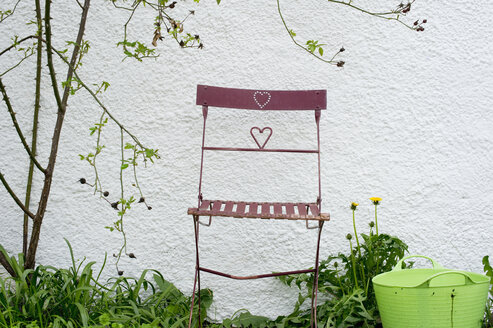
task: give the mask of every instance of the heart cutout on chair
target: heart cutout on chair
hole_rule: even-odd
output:
[[[255,91],[254,95],[253,96],[254,100],[258,106],[262,109],[269,103],[271,98],[271,94],[268,92]]]
[[[258,145],[259,149],[263,149],[269,140],[273,133],[273,132],[272,128],[269,127],[265,127],[261,129],[257,127],[252,127],[250,131],[250,133],[254,140],[257,145]],[[261,135],[265,130],[269,131],[269,134],[261,146],[253,132],[254,130],[258,131]]]

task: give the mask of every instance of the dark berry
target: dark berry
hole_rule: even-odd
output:
[[[152,210],[152,207],[150,206],[148,206],[148,210]]]
[[[419,21],[420,20],[418,20],[414,22],[414,26],[418,25]]]
[[[345,63],[344,61],[341,61],[337,62],[337,67],[343,67]]]
[[[118,270],[118,275],[121,276],[123,275],[124,271],[120,270]]]
[[[135,253],[130,253],[127,255],[131,258],[135,258],[134,259],[137,257],[133,254]]]
[[[109,193],[108,191],[105,191],[103,194],[104,197],[108,197]]]
[[[344,46],[343,48],[342,46],[339,51],[340,52],[344,52],[345,50]]]
[[[142,203],[145,202],[145,198],[144,197],[140,197],[139,201],[138,202],[138,203]]]
[[[86,184],[86,182],[87,182],[85,178],[82,178],[78,181],[82,184]]]
[[[169,5],[169,8],[173,9],[175,7],[176,3],[176,1],[175,1]]]
[[[116,210],[118,210],[118,206],[119,202],[113,202],[112,204],[111,202],[111,207],[115,209]]]
[[[184,47],[185,44],[183,40],[181,40],[179,44],[181,47]]]
[[[425,19],[424,18],[423,23],[427,23],[427,19]]]

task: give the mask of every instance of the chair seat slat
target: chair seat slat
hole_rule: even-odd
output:
[[[239,202],[237,206],[236,211],[235,213],[239,215],[240,215],[244,214],[245,210],[246,204],[245,202]]]
[[[269,216],[270,214],[270,204],[262,204],[262,212],[261,210],[262,216]]]
[[[222,201],[214,201],[213,204],[212,210],[211,210],[213,214],[211,215],[216,215],[220,213],[220,210],[222,205]]]
[[[307,214],[306,208],[306,204],[302,203],[298,203],[300,204],[297,204],[298,210],[299,215],[302,216],[306,216]]]
[[[295,215],[294,204],[290,203],[289,203],[285,205],[286,209],[286,212],[288,216],[292,216]]]
[[[225,207],[223,211],[225,213],[232,213],[233,205],[234,207],[234,202],[230,201],[228,201],[225,203]]]
[[[315,204],[310,204],[309,206],[311,214],[312,215],[317,216],[319,215],[319,211],[318,206],[314,205]]]
[[[274,209],[274,214],[275,216],[279,216],[283,215],[282,210],[282,205],[278,203],[277,203],[273,205]]]
[[[248,214],[251,215],[257,215],[257,211],[258,205],[257,203],[249,203],[249,210]]]
[[[209,200],[206,200],[202,201],[202,202],[200,206],[200,209],[207,209],[209,206],[211,202]]]

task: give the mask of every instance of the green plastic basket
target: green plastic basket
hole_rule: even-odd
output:
[[[476,328],[481,327],[489,286],[489,278],[484,275],[463,271],[445,269],[435,261],[425,256],[417,255],[411,255],[400,260],[392,271],[375,276],[372,280],[381,317],[384,328],[466,328]],[[433,269],[402,269],[402,261],[415,257],[420,257],[431,260]]]

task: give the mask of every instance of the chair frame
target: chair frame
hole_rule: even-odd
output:
[[[322,229],[325,221],[330,221],[330,216],[321,212],[320,138],[320,123],[321,111],[326,109],[326,90],[301,90],[291,91],[238,89],[217,87],[204,85],[197,85],[197,93],[196,104],[202,106],[203,122],[200,173],[197,208],[188,208],[188,214],[193,216],[195,240],[196,263],[194,283],[188,328],[192,327],[193,311],[196,294],[198,298],[198,323],[201,328],[200,289],[200,275],[201,271],[233,279],[244,280],[264,278],[303,273],[314,273],[311,308],[311,328],[317,327],[317,304],[320,242]],[[206,268],[200,266],[199,247],[199,225],[210,226],[212,222],[212,216],[271,219],[305,220],[307,229],[318,229],[318,233],[315,260],[315,268],[309,269],[245,276],[237,276]],[[203,199],[202,188],[204,157],[205,151],[285,152],[292,153],[318,153],[318,196],[315,203],[272,203],[240,202]],[[278,149],[264,148],[272,135],[272,129],[268,127],[260,128],[252,126],[250,133],[259,148],[210,147],[205,145],[206,124],[209,107],[230,108],[265,111],[270,110],[282,110],[286,111],[301,110],[314,110],[317,133],[317,149]],[[258,141],[253,132],[257,129],[260,134],[270,129],[270,134],[262,145]],[[208,223],[200,222],[200,216],[209,216]],[[319,223],[311,227],[308,221],[315,221]]]

